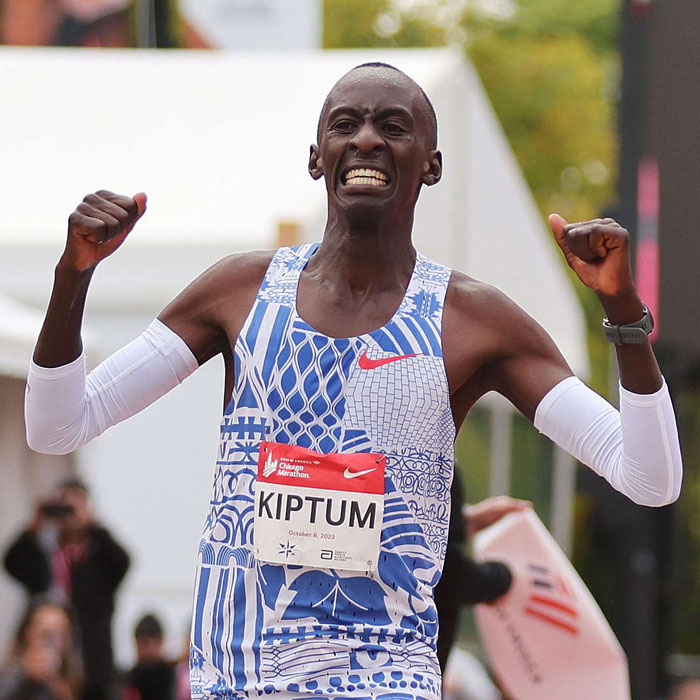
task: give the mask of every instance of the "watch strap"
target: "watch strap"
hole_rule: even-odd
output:
[[[607,340],[617,345],[624,344],[642,344],[647,342],[648,336],[654,329],[654,321],[651,313],[647,307],[643,304],[643,315],[641,319],[632,323],[626,324],[613,324],[606,318],[603,319],[603,327],[605,336]]]

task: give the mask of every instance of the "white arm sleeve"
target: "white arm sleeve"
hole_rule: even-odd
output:
[[[148,406],[180,383],[198,367],[197,360],[183,340],[156,318],[139,337],[112,355],[86,376],[86,363],[84,354],[69,364],[54,368],[41,367],[32,362],[29,369],[25,401],[25,417],[28,445],[34,450],[49,454],[66,454],[101,434],[108,428],[128,418]]]
[[[682,462],[674,411],[666,383],[654,394],[634,394],[620,385],[620,412],[575,377],[569,377],[550,390],[537,407],[534,420],[535,427],[561,447],[606,479],[612,486],[639,505],[662,506],[675,501],[680,493],[682,477]]]

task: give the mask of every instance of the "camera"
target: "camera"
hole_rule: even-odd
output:
[[[42,505],[40,510],[42,515],[51,518],[59,518],[67,515],[73,513],[74,509],[72,505],[61,502],[53,502]]]

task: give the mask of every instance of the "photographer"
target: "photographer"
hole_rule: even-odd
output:
[[[114,675],[111,635],[111,621],[114,608],[114,595],[129,566],[128,554],[106,529],[97,523],[91,510],[87,488],[80,480],[73,478],[61,482],[52,497],[38,504],[31,523],[10,546],[5,555],[5,566],[10,575],[22,584],[30,595],[49,593],[70,604],[74,611],[79,634],[86,681],[82,700],[100,700],[109,698]]]

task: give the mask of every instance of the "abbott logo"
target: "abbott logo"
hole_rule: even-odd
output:
[[[532,589],[524,609],[524,613],[569,634],[576,636],[580,634],[579,615],[575,600],[561,578],[554,575],[545,567],[530,563],[528,567]]]
[[[270,453],[264,465],[263,470],[263,477],[267,478],[268,477],[276,472],[278,468],[278,460],[273,460],[272,453]]]

